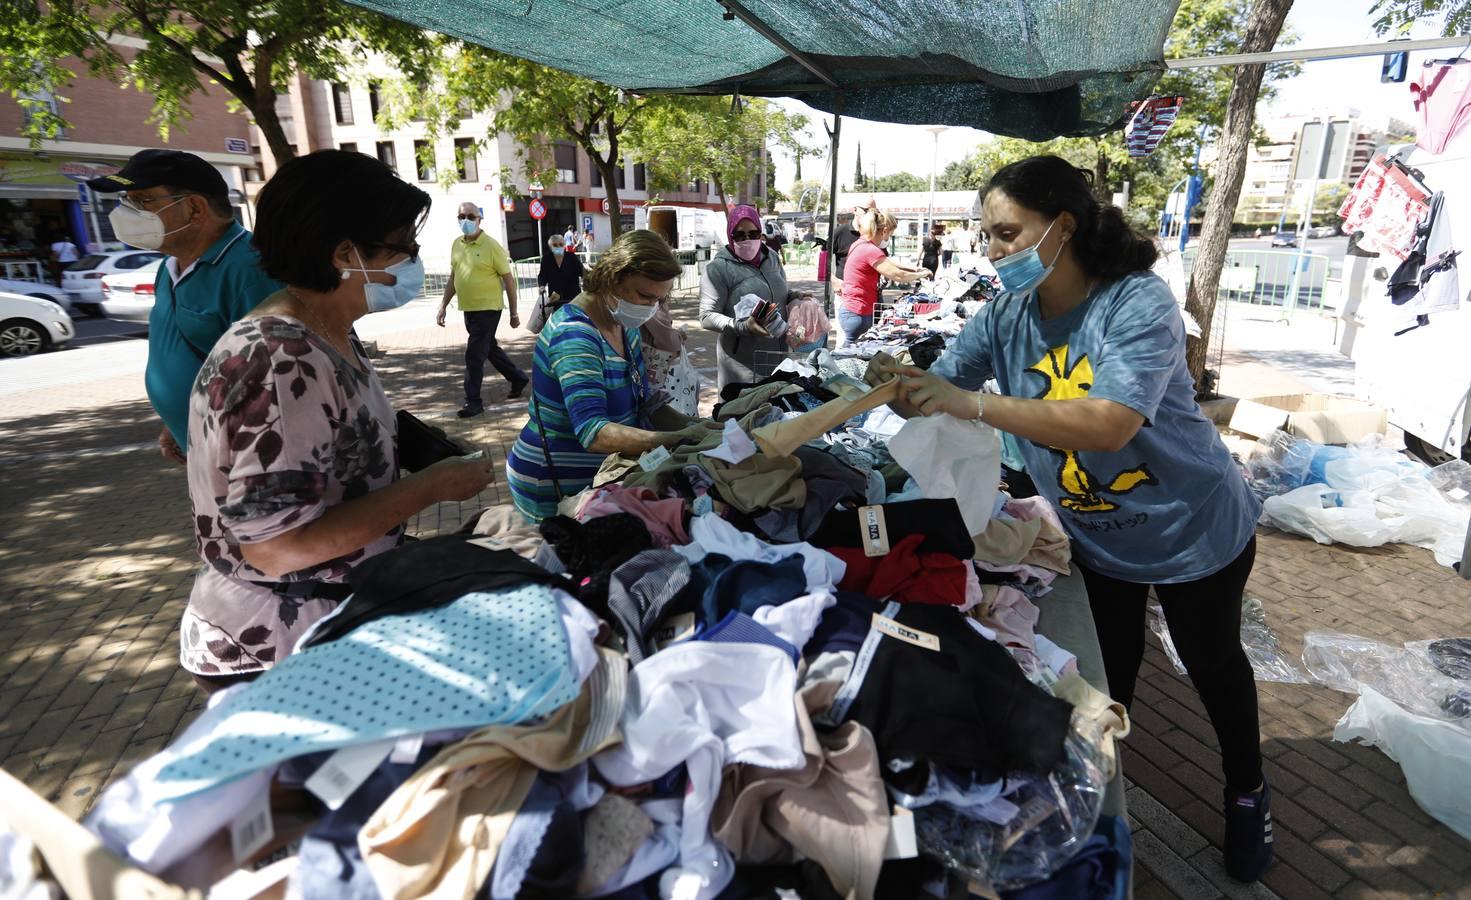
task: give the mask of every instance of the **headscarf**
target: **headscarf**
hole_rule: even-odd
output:
[[[727,245],[733,255],[740,259],[735,253],[733,245],[734,241],[733,234],[739,222],[749,219],[760,229],[761,225],[761,217],[759,212],[754,206],[746,204],[739,204],[730,209],[727,221]],[[756,262],[759,262],[759,255]]]

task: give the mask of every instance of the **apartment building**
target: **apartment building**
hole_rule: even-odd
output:
[[[66,105],[52,95],[35,98],[62,112],[72,127],[34,148],[22,134],[28,111],[11,98],[0,99],[0,256],[15,273],[24,268],[26,259],[43,252],[42,247],[64,236],[88,251],[119,246],[106,217],[116,199],[91,195],[81,182],[116,171],[137,151],[155,146],[194,152],[220,170],[237,204],[237,217],[248,223],[250,214],[243,204],[246,172],[257,170],[258,161],[251,152],[251,127],[245,114],[230,111],[225,90],[208,86],[190,102],[191,117],[163,139],[150,119],[152,98],[146,93],[104,79],[83,75],[62,91]],[[117,40],[123,54],[134,51],[127,39]],[[85,63],[71,59],[73,71],[86,72]]]
[[[430,218],[419,238],[429,271],[447,271],[451,243],[459,233],[455,217],[458,206],[467,200],[482,208],[484,230],[507,246],[514,259],[539,256],[543,238],[571,227],[580,232],[593,230],[596,247],[606,247],[611,239],[611,213],[602,176],[584,151],[570,141],[551,141],[540,152],[549,153],[556,170],[556,180],[540,185],[546,216],[539,224],[529,215],[528,199],[533,187],[524,176],[517,144],[503,133],[475,148],[476,141],[491,132],[491,117],[477,114],[464,118],[457,134],[432,142],[415,122],[390,133],[378,124],[384,100],[380,81],[329,82],[298,76],[278,103],[278,115],[298,154],[332,147],[375,155],[407,180],[415,182],[434,197]],[[651,192],[645,163],[625,159],[615,175],[621,208],[617,211],[624,229],[633,227],[635,209],[657,198],[662,203],[720,209],[719,195],[706,180],[698,180],[677,191]],[[253,148],[262,156],[262,169],[251,174],[250,193],[274,171],[275,161],[254,128]],[[765,195],[765,165],[755,178],[727,195],[733,203]],[[433,164],[425,164],[426,150],[432,151]]]

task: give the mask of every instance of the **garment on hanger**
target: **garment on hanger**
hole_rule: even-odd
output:
[[[1377,156],[1369,163],[1339,210],[1339,216],[1344,219],[1344,230],[1349,233],[1362,232],[1357,245],[1363,250],[1376,253],[1387,253],[1402,261],[1408,258],[1412,250],[1416,227],[1430,212],[1430,193],[1410,174],[1382,156]]]
[[[1416,142],[1419,147],[1435,154],[1443,153],[1452,140],[1471,126],[1471,59],[1427,60],[1416,73],[1410,85],[1413,105],[1420,118]]]
[[[1154,151],[1175,120],[1185,98],[1178,96],[1165,97],[1152,97],[1142,102],[1131,118],[1127,142],[1130,157],[1146,157]]]

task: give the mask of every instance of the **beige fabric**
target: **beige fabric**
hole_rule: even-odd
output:
[[[473,533],[478,536],[492,537],[504,543],[506,547],[521,556],[530,559],[535,557],[543,541],[536,526],[528,524],[523,516],[513,505],[487,507],[476,522]]]
[[[874,388],[860,398],[851,400],[841,398],[830,401],[815,409],[794,418],[772,423],[757,429],[750,434],[767,456],[779,457],[790,456],[797,448],[838,427],[849,419],[898,399],[901,379],[894,377]]]
[[[1049,569],[1063,575],[1071,575],[1071,551],[1070,540],[1057,524],[1045,517],[1036,520],[1041,526],[1039,534],[1029,550],[1021,560],[1023,564]]]
[[[747,389],[734,399],[721,404],[717,419],[721,421],[732,418],[739,418],[756,409],[772,402],[780,397],[802,393],[802,387],[784,382],[773,382]]]
[[[1026,521],[1014,519],[992,518],[983,533],[972,536],[974,547],[974,559],[985,564],[1000,566],[1017,565],[1031,552],[1043,527],[1043,520]]]
[[[1127,712],[1122,704],[1113,700],[1106,694],[1094,687],[1079,674],[1072,673],[1062,677],[1052,688],[1054,695],[1067,701],[1075,707],[1076,715],[1092,727],[1082,729],[1084,734],[1100,739],[1107,764],[1106,776],[1112,780],[1118,767],[1115,741],[1129,735],[1131,727]]]
[[[638,849],[654,830],[653,822],[634,802],[619,794],[607,793],[585,815],[583,821],[585,864],[576,888],[579,894],[585,894],[605,884],[632,859]]]
[[[810,682],[797,693],[795,702],[805,761],[801,770],[778,770],[740,764],[727,767],[711,820],[713,835],[730,850],[738,863],[763,864],[791,862],[802,857],[820,863],[837,892],[853,900],[868,900],[874,895],[889,829],[888,805],[872,734],[856,722],[847,722],[831,733],[818,734],[810,716],[828,708],[841,683],[833,680]]]
[[[376,885],[387,900],[427,897],[471,899],[489,875],[498,851],[539,770],[563,771],[620,740],[617,725],[627,692],[627,658],[599,647],[600,663],[584,684],[580,696],[541,723],[529,726],[494,726],[481,729],[446,747],[387,798],[360,831],[357,843]]]

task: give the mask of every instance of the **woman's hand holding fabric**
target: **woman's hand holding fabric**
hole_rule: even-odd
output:
[[[980,414],[980,403],[976,393],[962,389],[940,378],[914,366],[897,366],[883,368],[884,374],[895,375],[901,377],[900,392],[901,398],[923,415],[947,414],[957,418],[971,420],[978,418]]]

